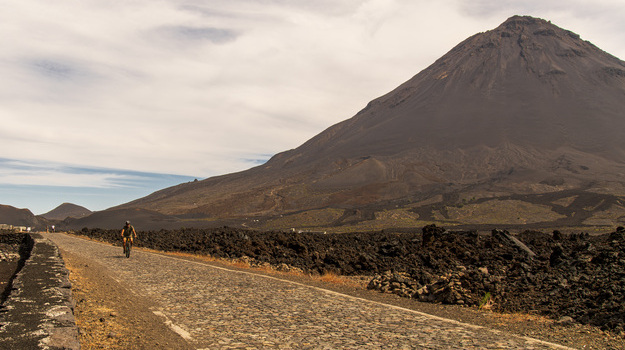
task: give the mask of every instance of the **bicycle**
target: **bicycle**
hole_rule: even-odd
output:
[[[123,245],[124,255],[125,253],[126,258],[129,258],[132,245],[132,241],[129,236],[128,238],[126,238],[125,242]]]

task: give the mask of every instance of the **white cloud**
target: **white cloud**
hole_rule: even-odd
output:
[[[64,187],[101,188],[107,188],[111,189],[120,188],[136,187],[138,183],[147,181],[151,176],[136,173],[130,173],[126,171],[118,171],[107,169],[88,169],[53,163],[37,162],[30,162],[18,160],[4,159],[0,159],[0,185],[41,186]]]
[[[119,182],[130,179],[126,176],[115,174],[92,174],[68,173],[58,170],[49,169],[45,171],[38,171],[34,172],[30,171],[0,171],[0,183],[7,185],[38,185],[45,184],[48,186],[71,187],[102,188],[120,187]]]
[[[44,213],[66,202],[85,206],[92,210],[101,210],[145,196],[157,190],[185,182],[194,181],[194,178],[182,176],[136,172],[116,169],[96,168],[89,168],[49,162],[30,162],[0,158],[0,197],[4,203],[20,208],[27,208],[37,214]]]

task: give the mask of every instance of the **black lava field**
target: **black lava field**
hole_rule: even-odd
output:
[[[368,288],[429,302],[491,308],[497,311],[538,313],[556,319],[570,317],[575,322],[598,326],[605,330],[620,332],[625,330],[625,231],[620,227],[614,233],[601,235],[549,233],[528,231],[513,235],[506,231],[494,230],[489,234],[479,234],[475,231],[448,231],[430,224],[420,232],[395,234],[382,232],[366,233],[332,234],[285,232],[259,232],[226,227],[211,229],[187,229],[140,232],[135,245],[165,251],[177,251],[210,255],[217,258],[238,259],[275,266],[292,266],[312,275],[330,272],[346,275],[366,275],[372,277]],[[74,233],[99,240],[120,244],[119,230],[85,229]]]

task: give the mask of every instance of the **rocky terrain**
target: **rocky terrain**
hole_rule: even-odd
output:
[[[71,293],[71,284],[68,279],[69,272],[65,267],[64,262],[57,247],[49,240],[45,238],[39,233],[19,234],[14,236],[9,232],[1,232],[0,241],[8,238],[10,246],[19,246],[20,259],[16,270],[10,278],[10,287],[5,289],[0,307],[0,337],[2,341],[0,348],[5,349],[80,349],[77,339],[77,331],[73,311],[75,303]],[[7,246],[0,246],[0,251],[4,250]]]
[[[137,245],[165,251],[177,251],[209,254],[215,257],[245,261],[258,265],[271,265],[282,270],[297,269],[313,274],[333,272],[345,275],[365,275],[370,277],[369,288],[427,302],[464,305],[503,311],[515,311],[545,315],[564,323],[577,323],[593,325],[617,333],[625,331],[625,306],[621,303],[625,295],[625,230],[620,227],[615,232],[601,235],[551,233],[527,231],[514,235],[502,230],[494,230],[488,234],[474,231],[448,231],[430,224],[420,232],[404,233],[372,232],[368,233],[334,234],[289,232],[261,232],[224,227],[216,229],[190,229],[139,232]],[[75,233],[101,240],[119,243],[119,230],[84,229]]]
[[[10,282],[19,266],[20,260],[22,256],[27,254],[28,247],[26,245],[25,234],[12,231],[13,230],[0,230],[0,304],[2,304],[9,292]]]

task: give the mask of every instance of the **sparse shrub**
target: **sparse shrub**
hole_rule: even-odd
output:
[[[487,292],[481,300],[479,304],[478,309],[487,308],[489,308],[489,306],[491,299],[491,293],[489,292]]]

